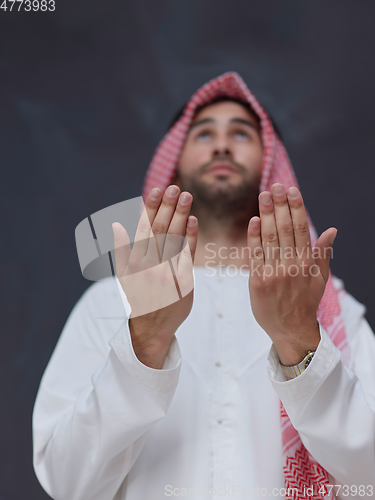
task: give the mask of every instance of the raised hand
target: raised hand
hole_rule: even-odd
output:
[[[168,187],[164,194],[159,188],[152,189],[146,201],[136,232],[133,249],[126,231],[120,223],[113,223],[116,269],[116,274],[131,306],[132,310],[129,321],[130,331],[134,350],[139,360],[152,368],[162,368],[171,343],[177,329],[190,313],[193,301],[193,262],[196,248],[198,231],[198,220],[193,216],[189,216],[193,196],[187,192],[180,193],[178,186],[173,185]]]
[[[335,228],[327,229],[321,236],[312,250],[308,221],[302,197],[298,189],[294,187],[289,188],[287,192],[282,184],[273,184],[271,192],[262,192],[259,197],[260,217],[253,217],[250,221],[248,229],[248,244],[250,251],[250,269],[249,288],[251,304],[254,316],[260,325],[272,339],[282,364],[291,366],[301,362],[309,350],[314,351],[318,346],[320,337],[316,313],[328,279],[331,248],[337,232]]]

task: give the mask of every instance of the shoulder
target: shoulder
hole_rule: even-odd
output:
[[[117,283],[113,278],[107,278],[94,283],[88,287],[76,304],[75,309],[90,312],[94,317],[107,316],[113,314],[117,316],[120,314],[124,315],[124,311]]]
[[[355,331],[364,318],[366,311],[366,307],[352,296],[351,294],[346,291],[344,283],[342,280],[335,276],[332,277],[332,282],[337,294],[341,310],[341,314],[345,324],[347,331],[348,335]]]
[[[108,278],[94,283],[85,291],[74,307],[69,316],[64,327],[57,344],[59,352],[69,352],[73,350],[87,349],[90,345],[90,351],[99,353],[100,360],[103,352],[106,354],[109,349],[108,343],[109,339],[113,337],[126,320],[126,316],[116,281],[111,278]]]
[[[341,315],[343,319],[349,346],[351,361],[349,366],[355,371],[358,376],[362,373],[371,373],[375,374],[373,367],[373,361],[375,354],[375,338],[374,333],[367,321],[365,317],[366,307],[345,290],[343,281],[333,276],[333,285],[337,292],[341,310]]]

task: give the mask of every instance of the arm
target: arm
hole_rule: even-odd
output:
[[[38,478],[45,490],[56,500],[93,500],[112,499],[141,451],[148,429],[166,415],[177,384],[181,361],[177,341],[173,341],[162,370],[150,368],[139,361],[133,351],[127,319],[100,319],[119,316],[118,312],[114,310],[115,293],[109,284],[100,283],[91,288],[76,306],[65,327],[41,382],[34,409],[33,418],[34,465]],[[106,307],[109,300],[114,301]]]
[[[190,312],[193,296],[193,261],[198,231],[196,218],[189,216],[192,198],[190,194],[179,196],[179,189],[172,195],[167,191],[162,198],[161,190],[151,190],[140,220],[132,250],[125,229],[119,224],[114,224],[115,253],[117,281],[124,302],[119,305],[123,316],[123,304],[128,315],[118,321],[119,312],[114,310],[115,297],[108,290],[101,293],[103,283],[96,285],[78,304],[69,319],[41,382],[33,414],[34,465],[37,476],[48,493],[56,500],[109,500],[113,498],[141,451],[147,430],[166,415],[176,387],[181,360],[174,333]],[[188,243],[180,250],[184,235]]]
[[[321,327],[321,340],[311,364],[301,375],[287,382],[281,371],[277,355],[273,346],[270,353],[268,372],[273,386],[284,405],[293,425],[299,433],[304,445],[313,456],[331,475],[340,484],[354,487],[349,493],[350,498],[361,498],[354,494],[355,488],[364,485],[368,496],[371,491],[370,485],[374,487],[373,494],[375,493],[375,337],[363,316],[348,332],[351,361],[350,369],[342,364],[340,351],[334,346],[326,332]],[[346,305],[350,308],[350,301],[346,300]]]
[[[336,232],[334,228],[329,229],[320,236],[312,253],[308,222],[301,195],[296,188],[290,188],[287,193],[281,184],[274,184],[271,193],[262,193],[259,200],[260,218],[251,219],[248,232],[251,254],[249,288],[252,308],[255,317],[273,342],[270,357],[269,374],[275,388],[286,409],[294,427],[298,430],[305,446],[319,463],[337,480],[348,486],[357,485],[372,486],[375,482],[375,407],[374,403],[375,385],[375,374],[372,360],[375,353],[375,340],[361,312],[361,320],[353,323],[355,300],[349,301],[345,292],[340,293],[342,311],[347,313],[346,318],[349,345],[354,365],[347,368],[341,363],[341,354],[318,323],[316,313],[328,279],[330,251]],[[279,362],[287,366],[297,365],[309,351],[317,351],[311,363],[301,375],[289,381],[282,377]],[[256,264],[261,271],[255,274]]]

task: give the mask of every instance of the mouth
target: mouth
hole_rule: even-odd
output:
[[[207,171],[207,173],[218,176],[228,176],[234,174],[238,174],[239,172],[237,168],[231,163],[226,161],[216,161],[211,165]]]

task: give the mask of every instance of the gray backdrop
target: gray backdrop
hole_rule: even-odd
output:
[[[153,152],[175,110],[206,80],[228,70],[237,70],[278,122],[314,223],[320,232],[333,224],[339,229],[332,265],[333,271],[344,280],[348,291],[367,306],[369,323],[375,327],[372,286],[375,275],[373,222],[375,218],[373,153],[375,140],[374,111],[375,71],[373,61],[375,34],[373,27],[375,4],[369,0],[267,0],[262,2],[229,0],[79,0],[56,0],[56,12],[12,12],[0,10],[0,51],[1,271],[1,435],[0,500],[32,500],[48,498],[35,478],[31,463],[31,413],[39,381],[71,308],[90,283],[81,276],[73,233],[78,222],[101,208],[140,195],[143,177]]]

